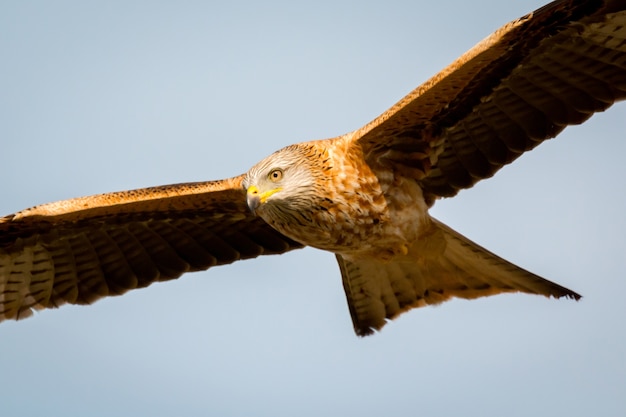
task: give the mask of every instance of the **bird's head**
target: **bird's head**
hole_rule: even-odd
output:
[[[243,184],[247,194],[247,203],[250,209],[268,222],[272,216],[279,214],[287,215],[291,212],[295,212],[306,208],[310,208],[312,191],[319,182],[314,179],[315,170],[312,166],[312,161],[306,148],[298,145],[292,145],[276,152],[263,160],[250,169],[244,179]]]

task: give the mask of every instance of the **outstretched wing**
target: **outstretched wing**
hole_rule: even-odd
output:
[[[481,42],[441,72],[416,89],[379,117],[354,134],[355,143],[373,168],[392,170],[419,180],[430,205],[438,198],[451,196],[483,179],[491,176],[502,167],[547,139],[555,136],[568,125],[582,123],[596,112],[605,110],[616,101],[626,98],[626,1],[586,1],[564,0],[551,3],[520,19],[506,25]]]
[[[59,306],[66,303],[89,304],[102,297],[122,294],[129,290],[148,286],[154,282],[176,278],[185,272],[203,270],[214,266],[268,254],[279,254],[302,246],[279,233],[248,210],[240,176],[221,181],[181,184],[85,197],[34,207],[0,219],[0,321],[9,318],[18,319],[32,315],[32,310]]]

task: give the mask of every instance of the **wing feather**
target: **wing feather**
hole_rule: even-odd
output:
[[[390,169],[420,181],[429,204],[438,198],[452,196],[459,191],[495,174],[499,169],[542,142],[559,134],[566,126],[583,122],[596,112],[605,110],[616,101],[626,98],[626,3],[622,1],[588,1],[560,0],[550,4],[506,25],[478,44],[452,64],[413,91],[383,114],[351,136],[374,169]]]
[[[173,279],[188,271],[196,271],[262,255],[282,253],[302,246],[276,231],[248,210],[241,184],[242,176],[222,181],[173,185],[86,197],[38,206],[0,219],[0,320],[30,316],[34,310],[59,306],[66,303],[89,304],[103,297],[122,294],[129,290],[148,286],[153,282]]]

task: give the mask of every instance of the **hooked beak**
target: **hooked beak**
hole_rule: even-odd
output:
[[[256,214],[256,209],[262,205],[272,195],[283,189],[279,187],[260,193],[256,185],[253,185],[247,188],[247,204],[249,208],[252,212]]]
[[[250,186],[247,190],[247,204],[249,208],[252,212],[256,214],[256,210],[261,204],[261,198],[257,187],[253,185],[254,186]]]

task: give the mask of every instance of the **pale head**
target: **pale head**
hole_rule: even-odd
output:
[[[249,170],[244,179],[243,185],[247,193],[247,203],[251,210],[263,218],[271,224],[275,221],[273,217],[287,214],[292,211],[299,211],[311,205],[311,197],[316,186],[315,174],[317,170],[312,165],[312,161],[307,155],[307,148],[300,145],[292,145],[276,152],[261,161]]]

